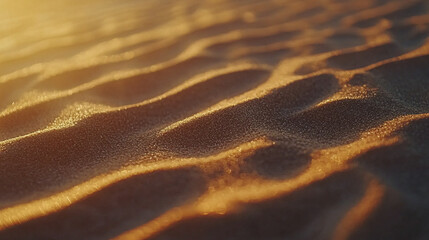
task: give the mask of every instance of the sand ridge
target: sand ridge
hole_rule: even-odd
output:
[[[347,0],[290,0],[244,1],[234,0],[62,1],[44,0],[36,4],[5,0],[0,12],[0,239],[382,239],[426,239],[429,235],[429,164],[429,67],[429,3],[424,0]]]

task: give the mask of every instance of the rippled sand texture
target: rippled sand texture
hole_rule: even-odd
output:
[[[429,239],[429,40],[429,0],[389,0],[299,0],[277,1],[176,0],[40,1],[8,0],[1,3],[0,20],[0,239],[292,239],[390,239]]]

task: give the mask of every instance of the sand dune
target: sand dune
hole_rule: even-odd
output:
[[[429,233],[429,21],[429,2],[422,0],[268,0],[264,1],[222,0],[146,0],[35,1],[5,0],[0,5],[0,239],[367,239],[429,239]]]

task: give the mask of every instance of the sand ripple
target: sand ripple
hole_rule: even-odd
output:
[[[229,1],[225,0],[71,1],[44,0],[37,3],[5,0],[0,7],[0,239],[371,239],[425,239],[429,238],[429,67],[429,3],[424,0],[377,0],[321,1],[305,0]]]

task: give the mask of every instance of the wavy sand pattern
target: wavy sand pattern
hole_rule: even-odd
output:
[[[266,0],[262,1],[216,0],[138,0],[42,1],[7,0],[0,3],[0,107],[0,239],[336,239],[429,239],[429,31],[429,2],[425,0]]]

